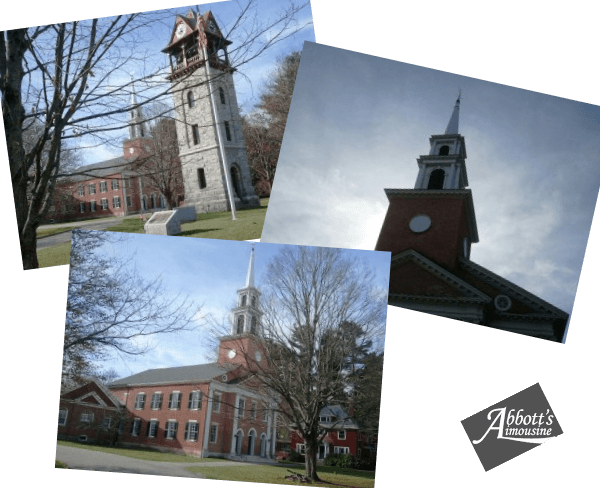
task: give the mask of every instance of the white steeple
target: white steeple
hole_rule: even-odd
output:
[[[459,94],[457,99],[450,119],[446,129],[445,134],[459,134],[459,116],[460,100],[461,94],[459,89]]]
[[[130,111],[129,134],[129,138],[132,139],[149,136],[141,107],[138,105],[133,76],[132,77],[132,81],[131,104]]]
[[[251,251],[249,264],[247,274],[245,287],[247,288],[250,287],[254,287],[254,256],[255,248],[254,250],[254,245],[253,243]]]

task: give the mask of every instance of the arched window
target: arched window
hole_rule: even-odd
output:
[[[257,303],[257,299],[256,296],[252,296],[251,303],[252,307],[256,307]]]
[[[440,148],[439,155],[444,156],[449,154],[449,146],[447,145],[445,145]]]
[[[255,445],[256,433],[252,428],[249,433],[248,440],[248,444],[247,451],[248,455],[254,455],[254,449]]]
[[[445,178],[445,174],[444,170],[440,169],[436,169],[431,173],[427,189],[443,189],[444,180]]]
[[[240,428],[240,430],[238,430],[235,436],[235,451],[236,455],[240,456],[242,451],[243,437],[243,432]]]
[[[245,295],[242,295],[241,304],[242,308],[244,306],[246,306],[247,300],[247,295],[243,294]]]
[[[192,91],[189,91],[187,95],[188,104],[189,108],[191,108],[195,106],[195,102],[194,95]]]
[[[266,457],[267,453],[267,440],[266,435],[264,432],[262,435],[261,433],[260,444],[260,456],[262,457]]]
[[[252,316],[251,321],[251,334],[252,334],[256,335],[257,331],[257,318],[256,316]]]
[[[234,190],[238,197],[242,197],[242,191],[240,175],[238,168],[236,166],[232,166],[231,169],[232,185],[233,183]]]
[[[245,316],[242,315],[238,316],[237,325],[237,334],[242,334],[244,331],[244,317]]]
[[[224,91],[222,87],[219,87],[219,93],[221,104],[225,105],[226,104],[226,100]]]

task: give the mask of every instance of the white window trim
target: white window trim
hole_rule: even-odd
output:
[[[299,442],[296,446],[296,451],[298,454],[305,455],[306,450],[305,445],[304,443],[300,444]]]
[[[196,410],[201,410],[202,400],[202,391],[200,390],[193,390],[189,393],[192,394],[197,393],[198,395],[198,399],[197,406],[194,408],[192,403],[192,408],[189,408],[189,410],[198,411]]]
[[[102,210],[107,210],[108,208],[108,199],[106,198],[102,198],[101,200],[101,204]]]
[[[346,430],[339,430],[337,433],[338,440],[346,440],[347,435]],[[341,435],[343,432],[343,438]]]
[[[144,392],[140,392],[136,394],[134,398],[134,409],[137,410],[143,410],[145,407],[146,399],[145,397],[146,393]],[[143,394],[144,396],[144,405],[142,408],[138,407],[138,397],[142,396]]]
[[[218,438],[218,430],[219,424],[217,423],[211,423],[211,425],[209,431],[209,442],[213,444],[214,444],[217,442]],[[215,435],[214,436],[214,441],[212,438],[212,429],[213,425],[215,428],[215,432],[214,430]]]
[[[137,422],[138,426],[138,429],[133,428],[133,432],[131,434],[132,437],[136,437],[140,435],[141,429],[141,418],[135,418],[133,421],[133,422],[134,427]]]
[[[108,189],[106,181],[101,181],[99,184],[100,193],[105,193],[109,190]]]
[[[155,411],[160,410],[160,407],[154,407],[154,396],[157,395],[161,395],[162,397],[162,392],[154,392],[151,399],[150,405],[150,409]],[[159,406],[162,402],[162,398],[160,398],[159,401]]]
[[[175,428],[173,428],[173,434],[171,437],[169,434],[171,425],[176,425],[178,421],[174,419],[170,419],[166,421],[165,428],[166,435],[165,438],[171,440],[175,439],[176,435]]]
[[[169,404],[169,409],[172,410],[178,410],[180,409],[176,406],[181,403],[180,402],[181,396],[181,392],[179,391],[174,391],[170,393]],[[176,394],[178,395],[177,400],[178,401],[173,403],[175,403],[175,407],[173,407],[171,406],[173,402],[171,401],[174,397],[175,393]]]
[[[69,412],[67,408],[62,408],[60,409],[59,410],[59,419],[58,425],[60,426],[64,426],[66,425]],[[63,410],[65,413],[65,415],[62,423],[60,422],[61,418],[60,420],[61,415],[60,414]]]
[[[199,434],[199,424],[197,420],[188,420],[186,423],[188,427],[187,429],[187,433],[185,441],[190,442],[198,442]],[[197,425],[196,426],[196,438],[194,439],[190,439],[190,433],[191,431],[189,427],[193,424]]]
[[[79,422],[82,423],[92,424],[94,420],[94,413],[92,412],[87,412],[85,411],[81,413],[79,417]],[[83,420],[84,415],[85,416],[89,416],[91,418],[88,420]]]
[[[159,421],[158,419],[149,419],[149,425],[151,425],[154,423],[156,426],[156,430],[154,434],[155,435],[151,435],[151,427],[148,428],[148,438],[156,438],[158,433],[158,429]]]
[[[90,210],[91,212],[95,212],[96,210],[96,202],[97,201],[94,200],[90,201]]]

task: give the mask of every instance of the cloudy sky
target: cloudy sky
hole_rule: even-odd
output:
[[[458,93],[462,89],[459,132],[466,138],[468,183],[473,192],[480,242],[472,247],[471,259],[571,313],[600,182],[600,107],[308,42],[304,49],[266,221],[261,240],[268,242],[374,249],[388,204],[383,188],[414,188],[418,170],[416,158],[429,152],[429,136],[444,133]]]
[[[248,242],[173,237],[135,234],[121,234],[124,240],[98,248],[97,253],[127,262],[136,269],[142,278],[149,281],[156,280],[160,275],[165,295],[185,295],[202,307],[196,322],[197,330],[153,337],[149,344],[153,348],[149,353],[139,357],[112,356],[102,364],[105,369],[115,368],[121,378],[147,369],[197,364],[214,361],[214,344],[211,339],[210,323],[221,323],[229,318],[229,311],[236,305],[237,290],[245,286],[251,248],[252,244]],[[375,272],[374,285],[381,290],[388,290],[390,254],[386,252],[343,250],[345,257],[361,260]],[[271,259],[281,251],[282,245],[255,243],[255,286],[260,289],[266,278],[266,269]]]
[[[257,46],[262,45],[275,35],[281,26],[275,26],[258,37],[255,45],[248,47],[248,33],[253,25],[268,25],[278,18],[289,5],[288,0],[259,0],[246,14],[242,23],[228,36],[232,43],[229,49],[232,62],[238,70],[234,74],[238,103],[243,111],[250,112],[259,100],[259,96],[270,76],[277,60],[296,50],[301,50],[304,40],[315,41],[310,4],[296,14],[295,19],[284,32],[282,37],[291,36],[274,44],[258,57],[254,58],[257,53]],[[165,91],[169,84],[166,76],[169,72],[169,58],[161,50],[168,44],[175,22],[175,14],[186,15],[190,7],[203,13],[211,10],[225,36],[230,32],[245,2],[226,1],[215,3],[176,7],[169,10],[150,11],[149,18],[155,20],[139,29],[132,38],[126,37],[123,45],[117,46],[126,55],[130,52],[131,42],[135,42],[135,57],[118,68],[111,67],[106,83],[111,86],[123,86],[129,84],[132,76],[137,80],[146,76],[147,85],[141,82],[135,83],[139,102]],[[129,136],[126,127],[114,132],[100,134],[105,137],[109,135],[111,140],[99,142],[97,138],[87,137],[72,139],[68,142],[78,148],[83,164],[92,164],[122,155],[122,140]],[[129,114],[123,113],[108,119],[97,119],[88,123],[106,126],[127,124]],[[130,103],[130,96],[126,93],[122,100],[113,99],[117,105]],[[170,96],[160,100],[172,107],[172,100]],[[241,58],[250,60],[241,64],[238,50],[244,53]]]

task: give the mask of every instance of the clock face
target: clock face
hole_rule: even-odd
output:
[[[411,231],[415,233],[419,233],[424,232],[430,228],[432,222],[430,217],[426,215],[418,215],[413,217],[409,223],[409,227]]]
[[[135,151],[136,150],[132,147],[130,147],[129,150],[130,154],[133,154]]]
[[[237,354],[235,349],[230,349],[228,353],[229,358],[232,359],[237,355],[235,354]]]
[[[177,28],[175,33],[177,38],[181,38],[184,34],[185,32],[185,28],[184,24],[179,24]]]

